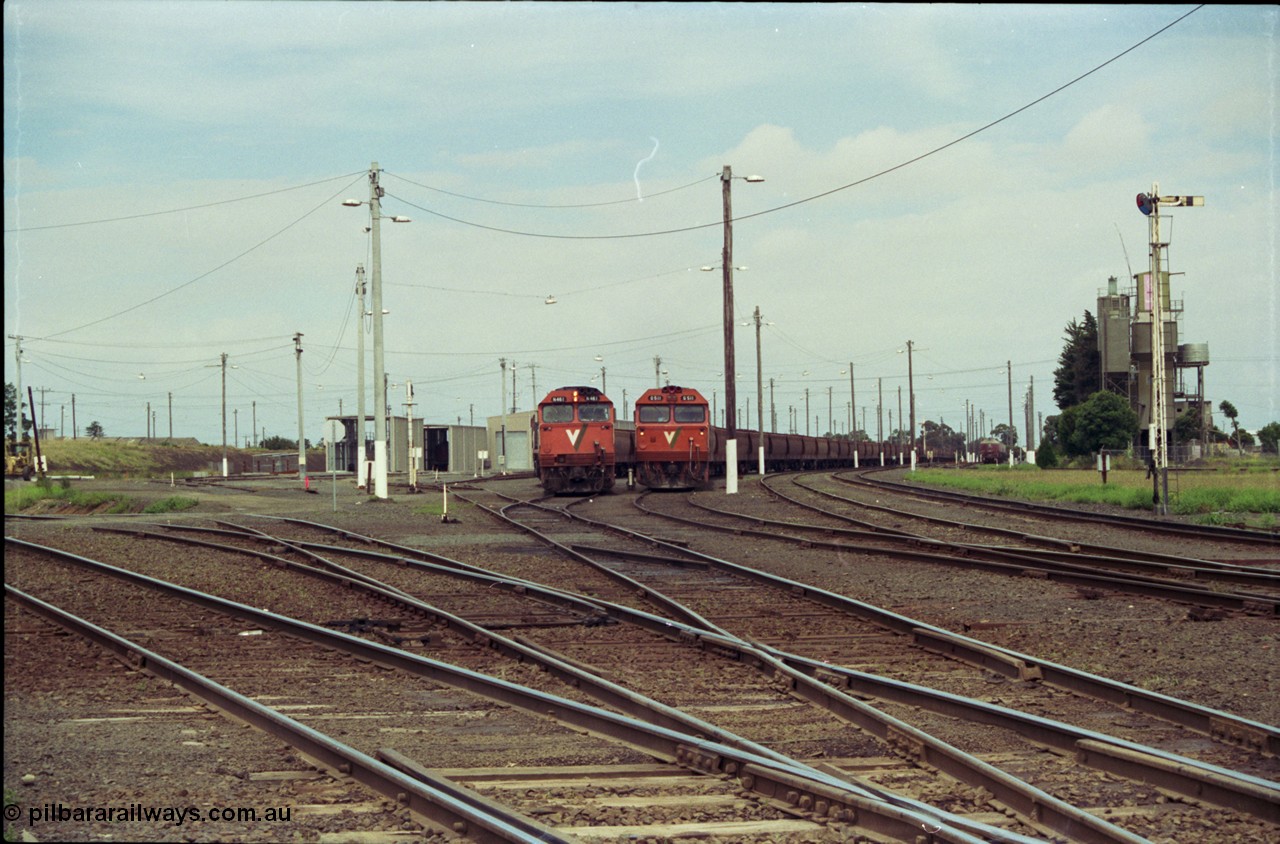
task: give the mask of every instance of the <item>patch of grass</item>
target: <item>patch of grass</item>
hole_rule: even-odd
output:
[[[181,511],[193,508],[198,505],[198,501],[194,498],[182,496],[172,496],[152,503],[144,508],[141,512],[145,514],[156,514]]]
[[[1104,504],[1129,509],[1149,509],[1152,505],[1152,481],[1143,470],[1113,470],[1108,473],[1108,483],[1102,484],[1100,473],[1090,470],[1044,470],[1033,467],[979,467],[962,471],[940,470],[921,470],[908,477],[908,481],[954,488],[985,495],[1082,504]],[[1275,514],[1280,513],[1280,478],[1273,472],[1206,471],[1200,472],[1179,472],[1174,470],[1169,473],[1169,510],[1176,515],[1219,514],[1264,514],[1274,523]],[[1238,518],[1222,520],[1238,522]]]
[[[97,493],[80,491],[64,486],[55,488],[48,481],[5,491],[4,513],[18,513],[31,508],[48,499],[54,499],[79,508],[94,509],[110,504],[107,512],[114,513],[130,512],[134,502],[128,497],[110,493]]]

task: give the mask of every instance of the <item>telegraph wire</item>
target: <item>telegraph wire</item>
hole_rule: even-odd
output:
[[[269,236],[219,265],[181,284],[162,293],[117,312],[63,331],[47,335],[50,338],[62,336],[116,318],[162,299],[212,275],[260,248],[292,228],[302,221],[330,203],[338,196],[344,193],[365,175],[367,171],[362,171],[357,178],[332,195],[321,202],[299,217]]]
[[[336,176],[305,184],[241,197],[162,211],[149,212],[117,217],[77,222],[23,227],[3,230],[5,234],[31,232],[45,230],[111,223],[197,210],[270,196],[310,187],[339,179],[364,175],[367,171]]]
[[[1062,92],[1105,68],[1159,36],[1204,7],[1203,3],[1107,60],[1047,93],[992,121],[933,149],[850,183],[785,204],[733,218],[733,222],[759,217],[796,207],[870,182],[915,164],[972,138],[1028,110]],[[596,240],[627,239],[668,235],[702,230],[723,225],[724,220],[667,230],[604,235],[566,235],[523,231],[491,226],[450,216],[408,201],[401,197],[393,197],[407,205],[430,215],[466,226],[499,233],[538,238],[572,240]]]
[[[462,199],[489,204],[511,207],[537,209],[576,209],[631,204],[639,201],[632,198],[591,203],[571,204],[531,204],[500,201],[465,195],[426,185],[384,170],[384,174],[392,176],[410,184],[435,192]],[[682,186],[649,194],[649,198],[685,190],[716,178],[718,175],[711,175]]]

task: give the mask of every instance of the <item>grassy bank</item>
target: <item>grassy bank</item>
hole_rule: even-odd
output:
[[[205,445],[187,441],[182,442],[126,440],[55,439],[40,443],[50,475],[91,475],[98,478],[186,478],[205,474],[221,474],[224,450],[220,445]],[[226,452],[232,473],[251,470],[251,456],[265,454],[266,450],[229,448]],[[309,462],[322,453],[312,449]]]
[[[184,510],[197,506],[197,499],[184,496],[170,496],[150,503],[146,503],[133,497],[111,492],[91,492],[74,489],[70,484],[55,485],[47,482],[22,486],[5,492],[4,513],[9,514],[28,513],[52,513],[71,511],[78,513],[120,514],[129,513],[159,514]]]
[[[943,486],[981,494],[1030,500],[1082,504],[1104,504],[1130,509],[1152,509],[1153,483],[1144,470],[1115,470],[1108,472],[1107,484],[1101,483],[1101,474],[1093,470],[1042,470],[1032,466],[1000,467],[975,467],[961,471],[931,469],[918,471],[908,477],[911,482]],[[1178,515],[1193,516],[1206,524],[1245,521],[1256,526],[1274,527],[1280,512],[1280,473],[1273,462],[1270,466],[1222,464],[1219,468],[1191,471],[1169,470],[1169,512]]]

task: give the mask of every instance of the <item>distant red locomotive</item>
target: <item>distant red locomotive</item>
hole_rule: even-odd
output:
[[[978,441],[977,452],[978,462],[985,464],[999,464],[1008,461],[1008,449],[1002,441],[994,438],[985,438]]]
[[[670,385],[645,391],[636,402],[633,463],[637,481],[652,489],[691,489],[709,486],[715,454],[715,433],[712,428],[707,400],[696,390]]]
[[[567,386],[551,391],[540,403],[533,427],[535,470],[544,489],[553,494],[565,493],[590,494],[612,489],[616,475],[615,418],[613,403],[596,388],[588,386]]]

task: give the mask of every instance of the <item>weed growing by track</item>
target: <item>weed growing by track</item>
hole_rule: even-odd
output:
[[[109,514],[140,512],[147,514],[158,514],[181,511],[197,506],[198,502],[195,498],[183,496],[171,496],[144,506],[137,499],[117,493],[103,492],[88,492],[73,489],[67,481],[55,487],[50,480],[39,482],[5,491],[4,513],[15,514],[34,509],[54,509],[60,506],[69,507],[81,512],[95,512]]]
[[[908,476],[908,481],[954,488],[985,495],[1080,504],[1104,504],[1129,509],[1152,509],[1152,482],[1143,471],[1113,471],[1108,473],[1108,483],[1102,484],[1099,472],[1084,470],[1046,470],[1023,466],[1011,470],[1006,467],[976,467],[965,471],[921,470]],[[1200,516],[1202,521],[1222,524],[1239,522],[1241,513],[1259,516],[1250,520],[1255,524],[1274,525],[1280,510],[1280,480],[1274,472],[1229,473],[1225,472],[1173,473],[1169,475],[1170,511],[1177,515]]]

